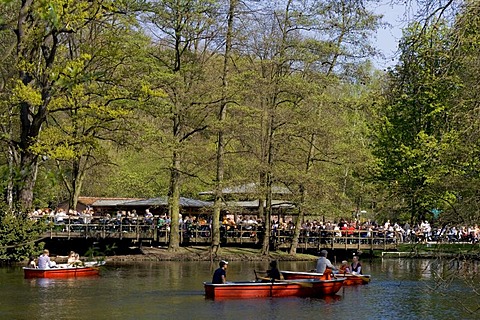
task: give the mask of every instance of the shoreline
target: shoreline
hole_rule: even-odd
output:
[[[176,252],[170,252],[167,247],[142,247],[140,254],[107,256],[105,259],[112,262],[157,261],[218,261],[222,260],[233,261],[255,261],[262,262],[274,260],[283,261],[316,261],[318,256],[311,254],[298,253],[295,255],[291,255],[286,252],[280,251],[273,251],[266,255],[262,255],[260,249],[231,247],[223,247],[219,248],[217,254],[212,256],[210,254],[209,247],[182,247]],[[463,253],[422,251],[418,252],[412,251],[388,251],[386,252],[379,252],[375,255],[366,257],[364,259],[370,258],[379,259],[453,259],[480,260],[479,254],[475,253]]]
[[[285,252],[276,251],[268,253],[270,255],[262,255],[260,249],[229,247],[221,247],[215,255],[210,255],[210,247],[181,247],[177,252],[170,252],[167,247],[141,247],[141,253],[133,255],[129,255],[107,256],[105,260],[114,262],[129,261],[218,261],[222,260],[233,261],[268,261],[272,260],[287,261],[316,261],[319,257],[308,254],[301,254],[291,255]]]

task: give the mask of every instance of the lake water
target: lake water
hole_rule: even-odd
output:
[[[205,299],[202,281],[209,281],[216,266],[206,262],[143,262],[110,264],[103,268],[100,277],[71,279],[24,279],[21,267],[0,268],[0,319],[199,319],[351,319],[479,319],[478,315],[470,313],[466,309],[478,307],[478,295],[472,295],[471,286],[461,281],[455,281],[447,287],[436,288],[432,269],[439,269],[430,260],[380,259],[372,262],[362,261],[366,274],[371,274],[373,280],[368,285],[342,288],[336,296],[325,298],[276,298],[217,301]],[[268,263],[231,261],[226,275],[229,281],[254,279],[254,270],[266,270]],[[305,271],[314,268],[314,262],[282,262],[278,263],[281,269]]]

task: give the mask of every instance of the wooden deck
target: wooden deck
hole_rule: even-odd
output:
[[[156,243],[162,245],[168,244],[169,232],[165,228],[149,224],[130,224],[126,225],[96,224],[61,224],[55,225],[43,237],[52,239],[56,238],[71,239],[86,238],[101,239],[128,239],[134,242]],[[299,239],[297,250],[318,250],[322,249],[345,250],[380,250],[387,251],[396,250],[397,244],[395,239],[379,232],[373,232],[370,236],[364,231],[356,231],[348,235],[340,236],[334,235],[333,230],[319,234],[302,234]],[[263,232],[259,230],[240,228],[221,232],[221,239],[222,245],[237,246],[261,246],[263,239]],[[211,241],[211,232],[207,226],[180,231],[180,244],[185,245],[209,245]],[[292,235],[284,232],[274,232],[271,236],[272,246],[277,249],[289,249],[291,245]]]

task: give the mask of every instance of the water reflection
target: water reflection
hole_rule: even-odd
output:
[[[209,281],[216,265],[208,262],[159,262],[110,264],[103,269],[100,277],[71,279],[24,279],[21,268],[0,268],[0,317],[4,319],[25,319],[35,317],[42,319],[77,319],[81,318],[110,319],[188,319],[192,318],[201,319],[282,319],[315,318],[350,319],[418,319],[475,318],[467,311],[478,305],[470,287],[465,281],[451,281],[449,286],[437,287],[434,280],[456,270],[468,274],[478,269],[478,264],[453,264],[449,261],[385,259],[373,261],[362,261],[366,273],[373,275],[369,285],[342,288],[335,296],[319,298],[275,298],[221,301],[205,299],[202,282]],[[231,261],[227,275],[228,281],[252,280],[254,276],[253,270],[264,270],[268,263],[256,262],[235,262]],[[285,270],[310,270],[314,262],[282,262],[279,267]],[[470,284],[477,287],[479,283],[472,276]]]
[[[336,294],[335,295],[322,297],[317,298],[315,299],[321,300],[327,304],[335,303],[336,302],[342,300],[342,295]]]

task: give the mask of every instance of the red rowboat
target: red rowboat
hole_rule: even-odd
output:
[[[325,280],[333,276],[335,278],[345,278],[343,285],[346,286],[356,285],[367,284],[371,281],[371,275],[356,275],[348,273],[343,274],[333,274],[330,277],[330,274],[326,274],[313,272],[303,272],[285,271],[281,271],[284,278],[288,280],[309,279]]]
[[[341,278],[340,279],[322,280],[307,279],[290,281],[291,280],[277,280],[273,282],[243,281],[245,282],[229,282],[225,284],[213,284],[208,282],[204,282],[205,294],[207,298],[216,299],[260,298],[271,297],[319,297],[329,295],[333,295],[339,291],[345,279]]]
[[[71,278],[76,277],[95,276],[99,276],[99,269],[98,265],[74,266],[63,264],[58,264],[53,268],[44,269],[24,267],[24,278]]]

